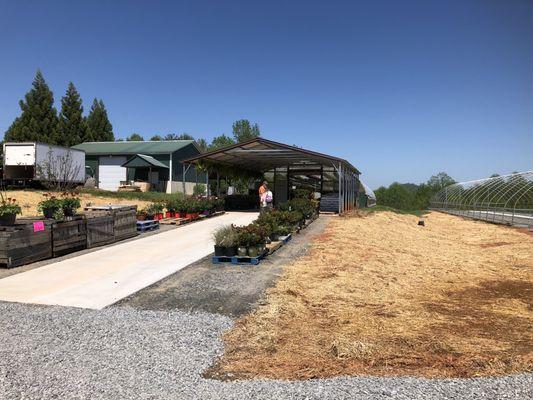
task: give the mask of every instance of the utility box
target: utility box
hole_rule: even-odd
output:
[[[10,181],[53,181],[58,182],[81,183],[85,182],[85,151],[43,143],[31,142],[26,142],[20,143],[8,142],[3,144],[3,179]]]

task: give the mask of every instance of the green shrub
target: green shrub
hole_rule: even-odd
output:
[[[300,198],[296,198],[279,205],[278,209],[285,211],[296,211],[302,213],[306,218],[310,218],[316,211],[316,205],[314,201],[309,199]]]
[[[238,246],[248,247],[252,246],[261,245],[266,242],[267,234],[266,230],[261,225],[251,224],[243,227],[236,227],[235,229],[237,233],[238,241]]]
[[[195,186],[193,188],[193,195],[198,196],[202,196],[206,194],[206,185],[202,184],[195,184]]]

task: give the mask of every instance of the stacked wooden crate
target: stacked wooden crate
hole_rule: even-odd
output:
[[[5,267],[10,268],[52,257],[52,227],[53,221],[48,220],[18,219],[14,226],[4,226],[0,227],[0,265]]]
[[[88,243],[89,248],[126,239],[137,235],[136,222],[136,217],[137,207],[134,205],[110,205],[108,206],[100,206],[86,207],[85,212],[87,217],[88,241],[90,240],[91,244]]]
[[[102,213],[100,214],[96,213],[86,213],[87,223],[87,247],[91,248],[115,242],[114,235],[114,219],[112,215]]]
[[[85,216],[81,215],[76,215],[78,216],[69,217],[68,220],[60,221],[56,221],[52,226],[52,246],[53,256],[55,257],[81,250],[87,248],[87,226]]]

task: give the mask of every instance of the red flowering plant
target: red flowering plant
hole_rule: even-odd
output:
[[[45,199],[38,203],[37,207],[38,211],[46,215],[44,216],[50,217],[62,209],[62,201],[52,193],[44,193],[43,196]]]
[[[9,215],[15,215],[23,213],[21,208],[18,204],[16,199],[14,198],[8,197],[4,197],[4,194],[0,192],[0,216]]]

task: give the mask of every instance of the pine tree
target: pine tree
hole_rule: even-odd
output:
[[[94,99],[91,109],[86,121],[87,123],[87,131],[86,137],[82,139],[83,142],[88,141],[113,141],[115,140],[113,132],[113,128],[109,120],[105,106],[102,100]]]
[[[70,147],[77,144],[82,143],[87,136],[87,125],[83,113],[82,101],[78,92],[72,82],[70,82],[65,95],[61,101],[62,108],[59,117],[59,121],[58,125],[56,143],[63,146]]]
[[[133,133],[128,137],[127,136],[126,141],[144,141],[144,137],[137,133]]]
[[[4,141],[12,141],[16,142],[27,141],[35,141],[47,143],[55,143],[57,132],[58,119],[56,110],[53,106],[54,101],[52,92],[46,83],[41,71],[38,70],[32,84],[32,88],[25,96],[25,100],[20,100],[19,104],[22,112],[15,120],[5,133],[4,137]]]
[[[252,139],[256,137],[260,136],[260,132],[259,127],[257,123],[251,125],[249,121],[245,119],[241,120],[235,121],[232,127],[233,129],[233,134],[234,138],[237,143]]]

